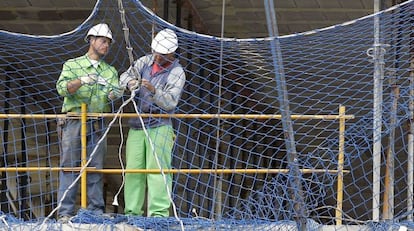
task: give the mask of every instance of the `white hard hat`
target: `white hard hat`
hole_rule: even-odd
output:
[[[167,54],[175,52],[175,51],[178,47],[178,41],[177,36],[173,30],[169,29],[165,29],[158,32],[158,33],[154,38],[152,41],[151,45],[152,51],[161,54]]]
[[[101,23],[94,26],[90,29],[85,37],[85,41],[88,42],[89,38],[89,36],[97,36],[106,37],[112,40],[113,43],[114,41],[112,35],[112,34],[111,30],[110,30],[108,25],[104,23]]]

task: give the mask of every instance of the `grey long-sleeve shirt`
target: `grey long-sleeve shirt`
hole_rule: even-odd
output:
[[[152,94],[147,88],[143,87],[139,88],[136,93],[135,100],[141,113],[161,114],[174,113],[176,107],[181,96],[185,81],[185,72],[177,59],[166,68],[151,76],[152,67],[154,63],[154,58],[152,54],[141,57],[132,64],[128,69],[128,70],[121,74],[120,79],[120,85],[125,88],[130,80],[143,78],[149,80],[155,88],[155,94]],[[152,128],[172,123],[169,118],[162,118],[150,117],[148,118],[143,118],[146,128]],[[137,129],[143,129],[139,118],[134,118],[129,121],[131,127]],[[136,72],[139,76],[135,76]]]

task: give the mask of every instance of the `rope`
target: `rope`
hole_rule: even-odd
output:
[[[129,102],[133,100],[134,93],[132,96],[122,104],[112,120],[109,124],[105,132],[99,140],[93,150],[88,160],[84,166],[80,169],[80,173],[75,179],[65,192],[63,194],[61,199],[58,203],[57,207],[51,211],[49,215],[44,219],[42,223],[38,228],[41,229],[48,219],[50,219],[53,214],[58,211],[62,204],[63,199],[65,198],[69,190],[75,186],[81,177],[83,172],[84,172],[92,160],[96,152],[96,151],[102,142],[109,132],[110,128],[111,128],[118,117],[122,110]]]
[[[143,117],[139,116],[139,119],[144,132],[150,143],[150,145],[153,151],[153,154],[156,160],[158,168],[159,168],[164,181],[167,193],[168,193],[169,199],[173,207],[174,216],[176,219],[180,224],[181,230],[184,230],[184,226],[182,221],[178,216],[177,209],[172,197],[170,190],[168,186],[167,177],[161,165],[156,152],[155,153],[155,148],[153,142],[148,133],[142,118]],[[134,108],[137,114],[139,115],[139,111],[138,109],[135,101],[132,101],[134,106]]]
[[[113,201],[112,205],[117,206],[119,206],[118,199],[118,195],[120,194],[123,187],[125,183],[125,179],[124,164],[122,158],[122,144],[124,143],[124,139],[122,126],[121,117],[119,119],[119,123],[121,140],[120,145],[118,149],[118,158],[121,166],[122,172],[122,181],[121,185],[119,189],[115,195],[113,199]]]
[[[127,25],[125,15],[125,11],[122,2],[122,0],[118,0],[118,5],[121,19],[122,25],[122,29],[124,33],[124,39],[126,44],[126,48],[128,55],[129,61],[131,66],[133,66],[134,62],[133,52],[133,48],[131,45],[129,37],[129,29]],[[134,76],[135,76],[139,83],[138,87],[141,83],[141,77],[139,73],[138,74],[134,68],[132,68]]]

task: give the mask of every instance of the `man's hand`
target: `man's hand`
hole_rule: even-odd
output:
[[[138,87],[139,89],[139,84],[140,84],[138,80],[134,79],[134,80],[129,81],[127,86],[128,88],[131,92],[137,89]]]
[[[110,100],[114,100],[119,98],[122,97],[122,96],[124,92],[122,89],[115,88],[109,92],[108,97]]]
[[[95,74],[89,74],[86,76],[79,77],[80,80],[82,85],[86,84],[91,85],[95,83],[96,83],[98,76]]]
[[[146,79],[142,79],[142,86],[147,88],[152,94],[155,94],[155,88],[151,83],[150,81]]]

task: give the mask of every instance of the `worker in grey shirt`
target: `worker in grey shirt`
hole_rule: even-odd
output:
[[[185,73],[174,53],[178,47],[178,38],[174,31],[165,28],[157,34],[153,40],[151,46],[153,53],[142,57],[135,61],[120,77],[120,85],[125,88],[135,93],[135,101],[140,113],[161,114],[174,113],[176,107],[181,96],[185,81]],[[129,120],[130,127],[126,144],[126,169],[171,169],[172,150],[175,138],[171,118],[154,117],[134,118]],[[166,182],[162,174],[142,174],[126,173],[125,180],[124,197],[125,201],[125,214],[142,216],[144,213],[143,208],[146,186],[148,190],[147,216],[160,217],[168,217],[171,203],[169,195],[172,187],[172,174],[166,174]]]

